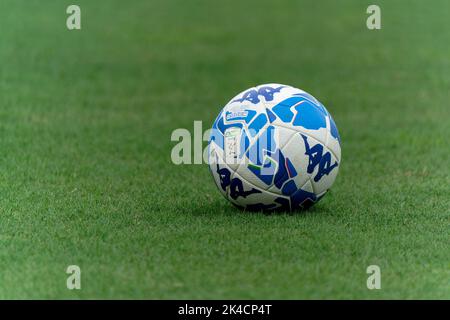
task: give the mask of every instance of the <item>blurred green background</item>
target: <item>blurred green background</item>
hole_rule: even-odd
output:
[[[192,298],[255,298],[264,299],[335,298],[339,299],[450,298],[450,195],[449,137],[450,133],[450,1],[213,1],[209,0],[91,1],[41,1],[1,0],[0,5],[0,239],[0,298]],[[268,215],[243,212],[230,205],[217,191],[206,165],[172,165],[170,133],[177,128],[192,128],[194,120],[203,120],[205,131],[228,99],[248,87],[267,82],[285,83],[306,90],[318,98],[333,115],[341,134],[343,159],[338,179],[327,197],[306,213]],[[66,8],[70,3],[81,6],[82,30],[66,30]],[[382,30],[371,31],[366,28],[366,9],[371,3],[381,6]],[[381,267],[382,290],[368,290],[366,268],[373,263]],[[82,290],[66,289],[67,265],[80,265]]]

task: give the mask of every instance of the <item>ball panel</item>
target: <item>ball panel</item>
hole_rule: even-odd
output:
[[[336,126],[334,122],[334,121],[330,115],[327,119],[328,123],[329,133],[328,131],[327,139],[325,144],[327,147],[333,154],[340,163],[341,159],[341,150],[339,132],[338,134]]]
[[[292,129],[304,132],[325,144],[329,130],[327,123],[327,119],[328,113],[324,107],[314,98],[308,94],[300,90],[298,92],[290,95],[278,101],[265,104],[266,109],[275,116],[273,123],[275,125]]]
[[[281,174],[277,172],[280,170],[280,160],[283,166],[288,165],[293,166],[291,162],[287,159],[285,159],[280,150],[291,138],[295,131],[283,128],[272,126],[266,127],[266,129],[251,145],[245,154],[239,166],[236,171],[241,176],[253,184],[264,190],[266,190],[272,185],[277,182],[277,177]]]
[[[239,206],[244,207],[249,210],[273,210],[283,208],[289,210],[289,199],[283,196],[263,190],[253,185],[240,176],[236,172],[233,177],[234,183],[240,187],[234,187],[237,188],[239,193],[237,195],[235,190],[230,188],[229,199],[230,201]]]
[[[281,148],[282,153],[284,162],[283,164],[286,168],[285,173],[286,171],[286,181],[283,182],[283,185],[289,181],[293,181],[298,189],[303,186],[309,179],[309,175],[306,170],[307,168],[308,160],[305,154],[305,149],[303,141],[299,132],[295,132],[291,136],[287,144]],[[282,190],[283,187],[279,188],[277,185],[274,185],[268,190],[274,192],[278,189]],[[289,164],[292,164],[292,168],[289,167]],[[286,161],[287,158],[289,162]],[[281,181],[277,181],[280,183]],[[291,187],[292,189],[292,182]]]
[[[300,136],[303,138],[305,159],[307,162],[306,171],[310,176],[310,180],[315,194],[319,195],[330,188],[334,181],[339,170],[339,166],[340,164],[333,153],[324,145],[319,141],[300,132]]]
[[[228,169],[231,174],[232,169],[228,168],[224,162],[222,153],[223,153],[222,149],[218,147],[214,142],[211,142],[209,149],[209,168],[212,175],[215,183],[219,191],[223,196],[227,198],[227,191],[226,187],[222,187],[222,182],[221,180],[223,176],[220,176],[224,169]]]

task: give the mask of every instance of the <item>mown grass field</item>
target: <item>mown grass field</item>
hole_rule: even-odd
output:
[[[66,7],[74,1],[0,1],[0,298],[183,298],[336,299],[450,298],[450,93],[450,1],[377,1],[382,11],[382,30],[370,31],[366,28],[366,9],[371,1],[171,1],[75,1],[82,9],[82,30],[66,30]],[[228,99],[249,86],[269,82],[285,83],[304,89],[320,99],[333,115],[341,134],[343,158],[339,176],[329,195],[306,213],[269,215],[241,212],[226,201],[217,191],[206,165],[173,165],[170,158],[172,131],[177,128],[192,128],[194,120],[203,120],[205,131]],[[366,267],[373,264],[381,266],[382,290],[366,289]],[[81,290],[66,289],[66,267],[73,264],[81,266]]]

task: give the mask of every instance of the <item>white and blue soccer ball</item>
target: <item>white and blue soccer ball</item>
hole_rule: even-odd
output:
[[[264,84],[244,91],[235,97],[225,106],[216,119],[213,125],[209,143],[209,166],[219,191],[230,201],[237,206],[251,210],[273,210],[278,209],[291,211],[307,208],[321,199],[334,183],[339,169],[341,158],[340,138],[335,122],[322,103],[306,92],[290,86],[278,84]]]

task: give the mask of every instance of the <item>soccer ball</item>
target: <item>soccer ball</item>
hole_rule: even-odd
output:
[[[307,208],[321,199],[331,187],[337,175],[341,159],[340,139],[336,125],[326,108],[316,99],[304,91],[290,86],[278,84],[264,84],[247,90],[239,94],[228,102],[215,120],[210,137],[208,155],[209,167],[219,191],[230,201],[237,206],[251,210],[285,210],[292,211]]]

